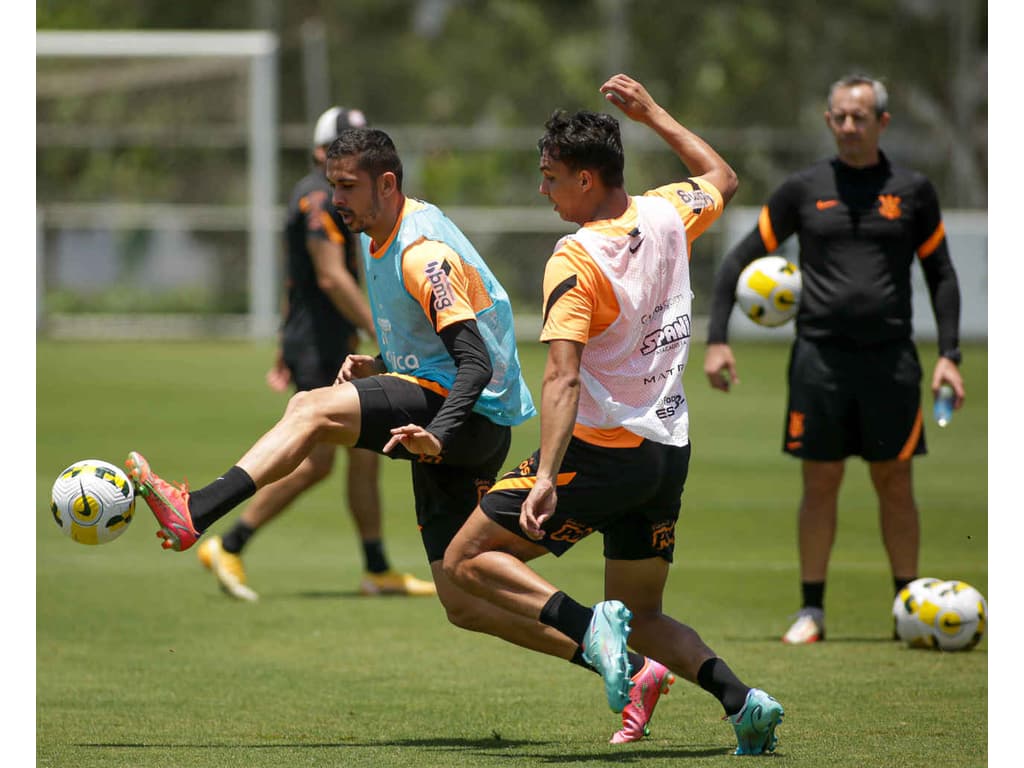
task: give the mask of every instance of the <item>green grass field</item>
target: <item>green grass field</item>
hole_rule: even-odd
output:
[[[278,417],[286,401],[263,386],[272,348],[244,343],[97,344],[40,342],[36,349],[36,756],[38,766],[318,766],[733,765],[734,737],[713,697],[681,680],[659,705],[649,740],[616,748],[606,743],[619,721],[605,704],[601,680],[570,665],[451,627],[436,599],[362,598],[355,592],[361,564],[336,473],[251,541],[245,561],[261,602],[243,605],[224,598],[192,553],[161,551],[154,522],[141,500],[134,523],[118,541],[97,548],[79,545],[60,534],[47,510],[50,486],[59,471],[78,458],[100,458],[119,463],[132,448],[143,451],[162,475],[201,486],[221,473]],[[856,460],[848,465],[827,595],[829,641],[795,649],[778,642],[799,597],[795,542],[798,463],[780,453],[786,347],[767,344],[736,346],[742,384],[728,396],[709,390],[701,371],[703,347],[695,349],[687,379],[694,451],[666,601],[667,612],[693,625],[744,681],[771,691],[787,708],[775,759],[788,766],[982,766],[988,763],[988,638],[968,654],[913,651],[891,641],[891,587],[866,468]],[[967,580],[988,595],[988,461],[987,348],[968,345],[963,368],[971,399],[946,431],[927,423],[930,455],[914,465],[923,526],[921,575]],[[386,461],[383,471],[386,542],[394,565],[426,577],[427,569],[414,521],[407,464]],[[539,561],[539,570],[582,602],[601,599],[601,542],[588,539],[560,561]],[[536,447],[539,423],[536,418],[516,431],[509,467]],[[540,345],[522,347],[523,364],[536,397],[544,359]],[[231,514],[212,529],[222,533],[234,518]]]

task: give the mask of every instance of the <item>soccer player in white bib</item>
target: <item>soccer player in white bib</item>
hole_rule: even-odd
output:
[[[774,751],[783,707],[764,691],[744,684],[691,628],[662,613],[662,597],[674,548],[674,534],[690,457],[687,401],[682,382],[691,340],[690,243],[717,219],[738,185],[734,172],[718,153],[659,106],[640,83],[621,73],[602,84],[601,93],[629,118],[649,127],[670,147],[693,175],[640,196],[628,196],[623,181],[624,161],[618,122],[610,115],[585,111],[553,114],[540,141],[541,190],[563,219],[580,225],[578,232],[559,241],[545,269],[542,340],[549,345],[541,395],[541,448],[497,481],[448,547],[443,567],[453,582],[507,610],[556,628],[581,645],[585,658],[600,669],[611,709],[623,712],[623,726],[612,743],[637,740],[645,734],[651,710],[675,672],[716,696],[734,727],[739,755]],[[592,608],[581,605],[531,569],[525,562],[549,552],[560,555],[595,530],[604,536],[605,600]],[[651,658],[639,667],[630,662],[627,646]]]

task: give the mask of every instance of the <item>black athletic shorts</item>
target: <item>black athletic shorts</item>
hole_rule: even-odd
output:
[[[690,444],[680,447],[661,444],[646,440],[634,448],[610,448],[593,445],[573,437],[570,442],[557,477],[557,505],[554,515],[543,525],[546,535],[537,542],[558,557],[595,530],[603,533],[605,558],[615,560],[639,560],[658,556],[669,562],[673,560],[675,533],[691,452]],[[508,530],[530,541],[519,524],[521,506],[535,483],[539,450],[500,479],[482,500],[481,507],[489,518]]]
[[[909,340],[864,347],[797,338],[792,347],[788,373],[789,393],[783,451],[799,458],[822,461],[837,461],[856,454],[868,461],[883,461],[926,454],[926,447],[921,405],[921,368],[915,345]]]
[[[347,356],[355,352],[358,345],[358,337],[353,335],[350,344],[338,354],[324,355],[314,346],[296,346],[292,344],[286,345],[283,351],[284,364],[289,368],[296,391],[306,391],[335,384],[339,371]]]
[[[449,543],[493,483],[507,456],[511,440],[511,429],[473,412],[439,457],[419,457],[398,446],[387,456],[410,461],[417,520],[429,562],[441,560]],[[361,411],[361,427],[356,446],[380,453],[391,436],[391,428],[409,424],[428,425],[444,402],[444,397],[408,379],[389,374],[351,381],[358,391]]]

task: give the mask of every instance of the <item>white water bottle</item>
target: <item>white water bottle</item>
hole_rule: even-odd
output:
[[[955,395],[953,388],[947,383],[943,383],[940,387],[936,396],[933,409],[933,413],[935,420],[939,427],[946,427],[952,420]]]

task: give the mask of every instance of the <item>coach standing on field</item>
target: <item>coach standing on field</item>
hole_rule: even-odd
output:
[[[912,336],[911,269],[915,256],[923,268],[938,329],[938,356],[930,382],[934,394],[944,382],[953,387],[957,409],[964,401],[959,345],[960,292],[948,249],[936,192],[927,177],[891,163],[879,147],[880,136],[890,122],[885,85],[866,76],[845,77],[831,85],[825,119],[836,140],[838,155],[791,175],[776,189],[761,212],[756,229],[727,254],[715,275],[705,370],[712,387],[727,392],[737,379],[735,358],[727,342],[727,326],[739,273],[753,259],[773,251],[791,234],[798,233],[803,287],[789,367],[789,395],[783,450],[802,460],[803,493],[799,509],[799,543],[802,607],[782,641],[798,645],[825,639],[824,592],[829,559],[837,524],[837,500],[847,456],[859,455],[869,463],[871,479],[878,497],[881,526],[896,591],[917,577],[920,528],[912,486],[911,457],[926,453],[920,391],[922,371]]]

